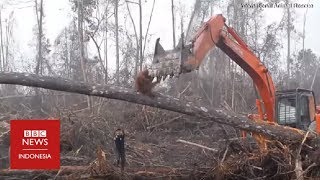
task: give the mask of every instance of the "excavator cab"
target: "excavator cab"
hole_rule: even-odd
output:
[[[278,124],[288,126],[306,131],[310,128],[311,130],[316,131],[315,129],[316,105],[313,91],[305,89],[292,89],[294,90],[278,91],[276,93],[276,119]]]

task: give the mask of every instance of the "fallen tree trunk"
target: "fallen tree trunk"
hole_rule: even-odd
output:
[[[164,109],[202,118],[211,120],[215,122],[232,126],[232,127],[251,132],[258,133],[273,139],[286,143],[301,142],[304,136],[304,133],[288,127],[274,125],[270,125],[264,122],[257,122],[250,120],[246,117],[237,115],[233,113],[219,110],[209,110],[208,108],[195,105],[191,102],[183,102],[176,98],[162,95],[158,95],[153,99],[138,93],[134,90],[116,86],[106,85],[93,85],[82,82],[78,82],[66,79],[44,76],[40,76],[26,73],[4,72],[0,72],[0,84],[13,84],[33,87],[37,87],[54,90],[76,93],[93,96],[103,97],[107,98],[120,100],[154,107]],[[314,138],[315,136],[309,136]]]

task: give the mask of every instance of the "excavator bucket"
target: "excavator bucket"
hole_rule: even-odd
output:
[[[186,72],[183,67],[183,64],[186,60],[191,52],[190,53],[190,48],[184,46],[183,41],[183,33],[179,43],[177,47],[171,50],[167,50],[166,52],[160,43],[160,38],[157,39],[155,46],[154,56],[152,64],[150,68],[149,69],[149,75],[153,77],[161,78],[165,79],[169,76],[171,77],[175,77],[179,76],[179,74]]]

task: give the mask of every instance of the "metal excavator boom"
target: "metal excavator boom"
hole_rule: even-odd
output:
[[[275,87],[270,74],[268,70],[237,33],[233,29],[225,24],[225,18],[220,14],[213,16],[199,28],[190,41],[185,44],[183,35],[177,47],[172,50],[165,51],[161,45],[158,38],[155,46],[155,50],[153,62],[151,66],[148,70],[150,76],[164,79],[169,76],[179,76],[180,74],[190,72],[199,68],[207,55],[210,51],[217,47],[227,55],[245,71],[252,78],[254,83],[263,103],[265,113],[261,111],[260,116],[266,113],[268,121],[274,122]]]

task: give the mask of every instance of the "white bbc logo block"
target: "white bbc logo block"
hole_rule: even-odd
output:
[[[46,137],[47,133],[46,134],[46,130],[24,130],[24,137]]]
[[[32,130],[32,137],[39,137],[39,136],[38,133],[39,135],[38,130]]]
[[[46,137],[46,130],[39,130],[39,137]]]
[[[32,137],[31,134],[31,130],[24,130],[24,137]]]

